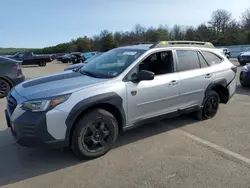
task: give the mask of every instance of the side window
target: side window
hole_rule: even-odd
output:
[[[210,52],[202,51],[202,53],[209,65],[213,65],[218,64],[222,62],[222,59],[216,55]]]
[[[153,54],[148,57],[143,61],[139,64],[139,71],[143,70],[147,70],[155,73],[155,75],[158,75],[170,73],[174,72],[173,60],[172,51],[163,51],[165,52],[160,52]]]
[[[177,51],[178,63],[178,69],[179,73],[181,71],[185,71],[195,69],[199,69],[200,67],[200,63],[198,57],[198,55],[196,51],[186,50],[177,50],[176,53]]]
[[[209,67],[208,66],[208,65],[206,61],[202,55],[201,56],[200,52],[198,52],[198,55],[200,63],[201,68]]]

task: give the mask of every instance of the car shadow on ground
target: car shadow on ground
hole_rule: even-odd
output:
[[[17,145],[13,140],[10,143],[10,135],[6,135],[9,130],[0,131],[0,135],[5,135],[6,142],[10,144],[0,145],[0,186],[6,185],[19,182],[30,178],[49,173],[82,163],[87,162],[79,159],[68,149],[60,150],[46,150],[29,148],[25,148]],[[180,116],[179,118],[175,118],[170,120],[164,120],[164,125],[161,123],[157,123],[145,125],[139,127],[121,134],[116,144],[113,149],[115,149],[136,141],[159,134],[197,122],[193,118],[186,116]]]

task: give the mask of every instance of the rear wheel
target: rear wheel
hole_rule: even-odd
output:
[[[6,81],[2,79],[0,79],[0,98],[3,98],[7,96],[11,88],[10,84]]]
[[[71,147],[75,154],[81,158],[88,158],[88,159],[100,157],[101,156],[108,152],[116,141],[118,136],[118,124],[114,116],[110,113],[105,110],[101,109],[96,109],[89,112],[80,119],[77,123],[72,135],[72,143]]]
[[[207,95],[205,98],[203,108],[195,114],[196,119],[200,120],[204,120],[212,118],[216,115],[218,110],[220,101],[219,96],[216,91],[211,90]]]
[[[41,60],[39,63],[39,66],[43,67],[46,66],[46,61],[45,60]]]

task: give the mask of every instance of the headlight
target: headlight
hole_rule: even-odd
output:
[[[21,108],[25,110],[30,110],[28,111],[36,112],[45,111],[51,109],[60,104],[64,102],[68,99],[70,95],[62,95],[64,96],[60,96],[54,97],[50,99],[45,99],[37,100],[27,101],[22,104]]]
[[[248,70],[249,72],[250,70],[250,65],[247,65],[246,67]]]

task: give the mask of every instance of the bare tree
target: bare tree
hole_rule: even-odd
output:
[[[173,29],[171,30],[170,35],[171,40],[183,40],[184,38],[184,29],[179,25],[174,25]]]
[[[242,25],[244,29],[250,29],[250,8],[248,8],[242,15],[242,19],[241,17],[242,21]]]
[[[220,9],[218,9],[212,13],[212,16],[211,21],[207,22],[211,25],[210,29],[211,28],[217,37],[218,36],[221,34],[224,34],[228,26],[232,20],[232,16],[231,13],[226,10]]]

